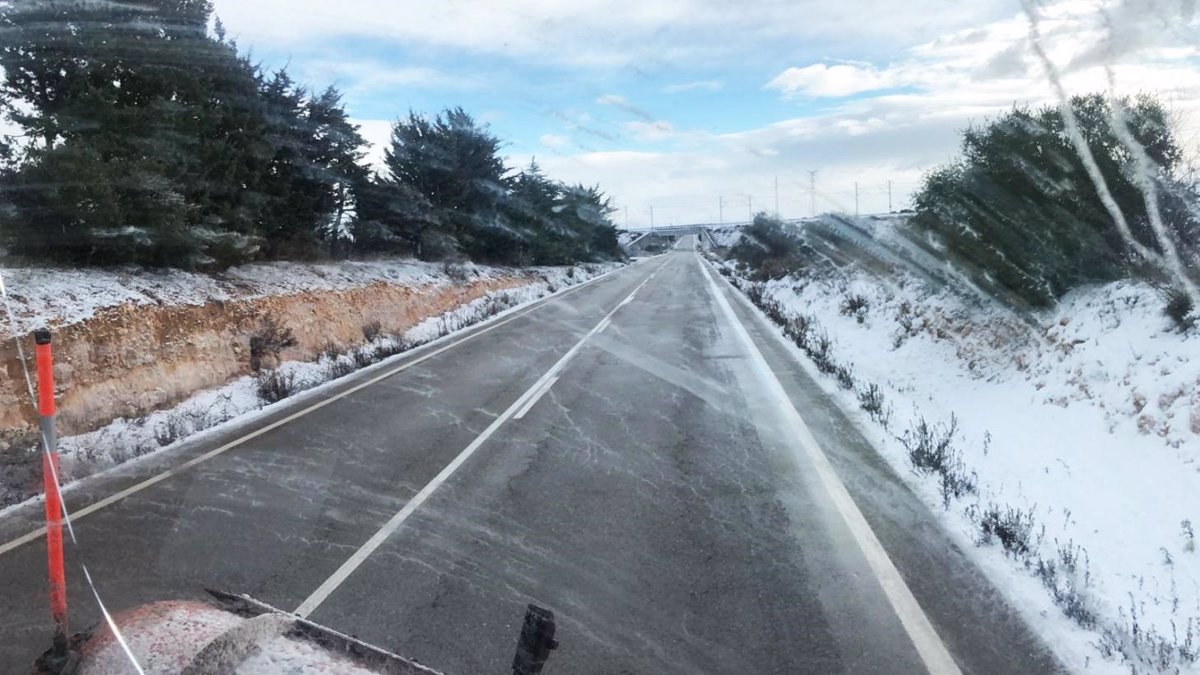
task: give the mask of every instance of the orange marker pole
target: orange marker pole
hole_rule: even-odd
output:
[[[55,624],[54,649],[56,654],[62,656],[66,654],[68,647],[67,603],[61,503],[57,478],[59,468],[56,442],[54,385],[51,334],[46,328],[35,331],[38,404],[40,427],[44,442],[43,467],[51,613]]]

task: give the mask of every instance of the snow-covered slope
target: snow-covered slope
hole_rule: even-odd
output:
[[[341,290],[381,283],[409,286],[454,282],[453,276],[493,278],[513,272],[502,268],[468,265],[449,265],[408,260],[384,260],[380,261],[311,264],[280,262],[252,264],[233,268],[221,274],[210,275],[173,270],[149,270],[133,267],[122,270],[84,270],[65,268],[0,268],[18,333],[24,333],[42,325],[59,326],[86,320],[101,310],[126,304],[143,305],[199,305],[214,301],[225,301],[313,291]],[[0,333],[10,336],[12,326],[6,321],[0,324]]]
[[[809,316],[814,334],[826,331],[832,342],[832,359],[852,372],[856,389],[847,391],[828,376],[821,379],[850,409],[864,406],[861,391],[878,384],[890,414],[886,427],[860,411],[855,416],[883,453],[940,510],[944,498],[937,479],[916,474],[903,438],[915,439],[923,418],[936,433],[954,427],[952,446],[960,453],[964,477],[977,476],[976,489],[943,507],[947,523],[978,556],[983,567],[1009,591],[1070,665],[1087,672],[1145,672],[1195,669],[1200,643],[1200,562],[1194,539],[1200,516],[1200,335],[1181,335],[1163,315],[1161,298],[1149,287],[1127,281],[1078,291],[1030,322],[993,306],[986,308],[946,291],[934,291],[912,275],[887,276],[842,270],[772,281],[760,287],[764,303],[776,303],[786,317]],[[1024,539],[1004,548],[999,541],[1014,533]]]
[[[0,355],[9,374],[0,384],[0,508],[35,495],[40,488],[40,466],[28,389],[19,373],[28,366],[28,352],[15,350],[14,332],[27,342],[29,330],[44,325],[54,328],[63,478],[74,480],[151,453],[200,432],[241,419],[286,397],[317,386],[622,266],[618,263],[510,269],[399,261],[359,263],[251,265],[215,277],[181,272],[36,270],[7,270],[6,277],[11,320],[0,323]],[[260,364],[250,363],[256,339],[278,345],[260,352]],[[287,336],[269,331],[268,325],[286,328]]]

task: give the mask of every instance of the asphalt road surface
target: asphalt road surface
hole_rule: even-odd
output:
[[[246,593],[451,673],[508,673],[526,603],[538,603],[557,613],[559,643],[546,673],[1040,673],[1060,670],[1041,642],[940,529],[934,518],[799,366],[755,311],[692,251],[689,237],[677,249],[354,376],[319,396],[301,396],[273,414],[87,482],[67,495],[74,511],[131,487],[131,493],[87,514],[74,525],[82,546],[68,549],[70,571],[85,560],[111,610],[155,600],[200,597],[206,587]],[[43,539],[10,545],[36,527],[36,508],[0,518],[0,672],[23,672],[49,641]],[[70,589],[74,628],[97,621],[98,613],[76,571]],[[197,457],[196,463],[144,487],[139,483]]]

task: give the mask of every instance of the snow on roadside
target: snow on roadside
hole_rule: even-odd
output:
[[[470,265],[448,265],[403,259],[372,261],[351,261],[314,264],[282,262],[248,264],[211,275],[174,270],[152,270],[139,268],[83,270],[64,268],[13,268],[0,270],[8,292],[18,333],[23,334],[43,325],[54,327],[82,322],[102,310],[126,304],[143,305],[199,305],[216,300],[250,299],[308,291],[343,290],[381,282],[411,286],[451,283],[449,271],[476,275],[481,278],[495,278],[512,274],[512,269]],[[11,334],[11,325],[6,321],[1,332]]]
[[[810,315],[831,337],[835,361],[851,364],[859,392],[871,382],[880,386],[893,414],[887,431],[856,409],[853,416],[886,457],[939,512],[944,498],[934,479],[917,476],[901,438],[922,418],[945,429],[953,415],[958,422],[954,443],[967,470],[978,475],[977,493],[952,502],[943,514],[947,524],[1071,668],[1090,672],[1200,672],[1200,553],[1195,552],[1194,529],[1200,525],[1200,418],[1200,336],[1178,334],[1162,314],[1162,301],[1146,286],[1125,281],[1075,292],[1031,326],[999,310],[978,308],[947,292],[934,293],[912,277],[886,281],[859,271],[813,278],[790,278],[766,283],[763,296],[777,301],[788,316]],[[1009,507],[1031,516],[1029,555],[1006,553],[998,544],[977,546],[982,516],[993,506],[1003,515]],[[815,375],[849,410],[861,406],[856,392],[839,388],[830,377]],[[1064,614],[1069,611],[1092,625],[1086,632]],[[797,357],[815,372],[797,348]]]
[[[287,402],[268,404],[260,397],[258,377],[248,374],[216,389],[199,392],[172,408],[158,411],[137,419],[118,419],[95,431],[59,439],[62,479],[67,484],[172,447],[185,440],[195,440],[199,435],[219,432],[233,425],[246,423]],[[335,380],[363,367],[375,367],[399,357],[411,349],[437,341],[473,325],[516,311],[529,304],[622,267],[618,262],[564,267],[536,267],[527,270],[541,280],[522,286],[496,291],[418,324],[401,335],[381,336],[369,343],[344,354],[322,354],[315,362],[286,361],[275,372],[294,386],[294,394],[316,395],[335,384]],[[27,504],[26,500],[0,510],[0,515]],[[0,497],[5,486],[0,482]]]
[[[727,227],[725,228],[708,230],[708,234],[713,244],[719,248],[725,249],[734,245],[741,239],[743,232],[743,228],[739,227]]]
[[[618,240],[618,244],[623,247],[630,245],[634,241],[643,236],[646,232],[622,230],[617,232]]]

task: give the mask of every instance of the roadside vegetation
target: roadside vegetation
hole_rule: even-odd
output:
[[[1165,106],[1151,95],[1116,100],[1097,94],[1072,99],[1071,111],[1112,203],[1108,205],[1071,137],[1062,110],[1053,106],[1034,110],[1019,107],[998,118],[964,131],[960,158],[931,172],[914,198],[913,228],[927,238],[913,238],[963,270],[975,285],[1015,303],[1044,308],[1074,288],[1126,278],[1141,278],[1161,287],[1171,317],[1184,329],[1194,308],[1185,287],[1200,282],[1200,213],[1196,208],[1200,193]],[[1178,252],[1183,274],[1175,274],[1158,261],[1173,250]],[[1114,206],[1126,224],[1127,234],[1111,210]]]
[[[305,260],[386,255],[518,265],[545,265],[621,258],[609,199],[595,187],[562,184],[545,176],[534,162],[522,171],[511,172],[500,159],[501,141],[460,107],[432,115],[410,112],[395,123],[384,170],[374,175],[364,164],[367,146],[336,88],[314,89],[294,81],[285,69],[269,73],[229,39],[207,0],[104,2],[27,0],[0,4],[0,113],[19,131],[0,138],[0,246],[22,263],[82,266],[138,265],[214,271],[256,260]]]
[[[1115,615],[1103,614],[1108,608],[1095,592],[1088,550],[1072,541],[1046,540],[1045,526],[1038,518],[1050,509],[1004,503],[1003,498],[981,494],[979,474],[963,460],[965,438],[958,430],[958,417],[953,413],[943,421],[931,421],[915,407],[907,428],[897,428],[893,406],[878,384],[858,374],[854,363],[841,353],[816,315],[791,311],[774,298],[771,289],[786,283],[826,283],[837,277],[812,266],[771,282],[754,280],[753,268],[724,264],[718,269],[761,310],[820,372],[857,401],[857,405],[901,450],[913,475],[931,481],[945,511],[959,510],[970,524],[976,545],[998,547],[1006,557],[1037,579],[1066,618],[1097,635],[1095,645],[1101,655],[1128,664],[1131,672],[1178,672],[1179,666],[1200,663],[1200,614],[1190,614],[1175,590],[1168,597],[1149,592],[1140,597],[1131,596]],[[1147,604],[1171,606],[1172,631],[1160,632],[1140,618]],[[1195,551],[1190,521],[1183,521],[1184,552]],[[900,327],[897,333],[915,337],[915,330],[902,327],[906,315],[888,317]],[[1173,566],[1172,554],[1164,547],[1163,565]],[[982,451],[986,456],[990,435],[986,434]]]
[[[611,265],[585,264],[570,268],[538,272],[527,285],[496,291],[426,320],[403,332],[387,331],[379,322],[369,321],[361,326],[363,338],[360,343],[340,346],[330,342],[310,361],[282,360],[279,353],[296,344],[294,333],[272,314],[264,315],[251,337],[250,372],[216,389],[196,392],[180,404],[134,417],[113,420],[97,430],[61,438],[59,448],[63,459],[62,474],[65,483],[179,443],[201,432],[244,418],[262,409],[477,324],[520,305],[548,296],[561,288],[583,283],[611,269]],[[36,447],[27,452],[0,453],[5,470],[0,472],[0,509],[38,495],[41,488],[40,454]]]
[[[915,476],[929,480],[944,509],[964,515],[979,546],[995,546],[1040,582],[1065,617],[1096,634],[1095,644],[1101,655],[1121,661],[1133,672],[1172,672],[1200,661],[1200,615],[1182,602],[1172,574],[1178,557],[1194,552],[1191,520],[1182,521],[1184,547],[1163,546],[1161,559],[1171,578],[1169,593],[1142,587],[1115,602],[1095,586],[1090,551],[1069,538],[1046,540],[1046,514],[1061,511],[1069,522],[1070,509],[1015,503],[981,487],[982,480],[964,456],[987,457],[992,434],[984,434],[983,446],[971,448],[955,412],[940,420],[921,413],[924,392],[899,390],[861,375],[851,358],[898,358],[840,350],[821,320],[847,319],[870,331],[888,330],[893,351],[920,336],[943,340],[981,333],[999,350],[1037,329],[1038,316],[1070,292],[1118,280],[1158,288],[1163,313],[1180,333],[1194,332],[1198,316],[1193,298],[1200,271],[1200,192],[1163,106],[1151,96],[1115,101],[1096,95],[1073,99],[1070,105],[1107,190],[1129,229],[1128,236],[1112,216],[1070,136],[1060,109],[1017,110],[964,132],[962,157],[930,173],[914,201],[914,215],[888,221],[886,237],[847,219],[831,216],[796,227],[761,214],[735,238],[722,233],[726,246],[709,246],[720,272],[745,294],[817,370],[845,393],[882,431]],[[909,301],[947,291],[986,317],[994,309],[1014,318],[1012,326],[952,325]],[[815,295],[833,298],[820,316],[810,307],[792,300]],[[891,395],[912,406],[910,422],[897,421]],[[879,292],[864,293],[849,280],[878,280]],[[959,352],[965,368],[975,368],[978,354]],[[1146,622],[1147,606],[1154,606],[1159,621]],[[1066,355],[1077,343],[1051,346]],[[920,284],[926,293],[908,291],[906,284]],[[1136,143],[1122,138],[1122,123]]]

